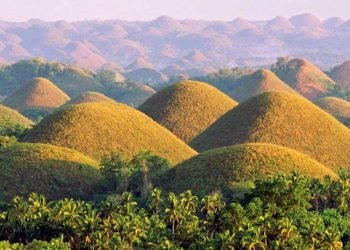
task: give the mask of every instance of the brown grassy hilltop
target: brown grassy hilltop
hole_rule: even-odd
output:
[[[343,122],[349,118],[350,118],[350,102],[347,101],[336,97],[325,97],[315,101],[315,104],[339,120]]]
[[[308,156],[291,149],[272,144],[262,143],[248,143],[238,145],[210,150],[193,157],[173,168],[159,180],[158,184],[166,190],[180,193],[187,190],[191,190],[195,192],[200,192],[205,191],[206,193],[224,190],[228,188],[237,188],[239,182],[252,181],[273,174],[280,173],[289,174],[294,171],[306,176],[320,178],[327,175],[336,178],[336,174],[331,170]]]
[[[281,80],[272,72],[269,70],[263,69],[242,77],[239,81],[237,85],[230,94],[234,99],[240,102],[244,101],[252,97],[265,92],[274,91],[279,91],[292,93],[297,94],[294,90]]]
[[[310,99],[316,99],[323,96],[328,93],[329,88],[335,85],[334,81],[318,68],[307,60],[296,58],[298,59],[293,59],[286,62],[278,68],[276,67],[273,68],[274,72],[278,75],[278,77],[289,85],[298,92]]]
[[[96,191],[95,187],[102,178],[97,168],[98,164],[97,162],[73,150],[50,145],[25,143],[18,143],[6,148],[0,148],[0,189],[4,200],[10,201],[15,195],[26,196],[33,192],[43,194],[50,199],[57,199],[71,197],[91,198]]]
[[[68,106],[45,118],[27,134],[23,140],[29,142],[40,142],[75,149],[97,159],[114,151],[120,152],[130,156],[137,154],[142,150],[148,150],[160,156],[167,158],[175,164],[180,162],[196,154],[197,153],[170,132],[142,113],[126,105],[109,103],[87,103]]]
[[[2,103],[21,112],[31,109],[41,109],[50,111],[60,106],[70,99],[67,95],[48,79],[38,77],[30,80],[19,88],[12,94],[5,99]]]
[[[17,111],[7,107],[0,105],[0,129],[5,129],[9,126],[11,126],[17,124],[23,127],[28,128],[32,126],[33,124],[33,122],[28,119],[21,114],[17,112]]]
[[[65,104],[67,104],[71,105],[76,104],[86,103],[93,102],[114,102],[114,100],[108,97],[101,93],[97,92],[86,92],[72,99]]]
[[[216,122],[204,132],[189,143],[197,150],[202,151],[241,143],[254,142],[263,142],[276,144],[291,148],[308,155],[327,166],[335,168],[343,167],[350,168],[350,130],[330,115],[309,101],[299,96],[287,93],[277,92],[267,92],[246,101],[224,115]]]
[[[143,112],[168,129],[180,138],[186,142],[188,142],[211,125],[214,122],[222,115],[236,106],[238,103],[220,91],[206,83],[186,80],[188,81],[183,81],[164,89],[151,97],[143,104],[138,108]]]
[[[340,85],[344,88],[349,91],[350,89],[350,61],[345,61],[345,62],[338,66],[332,69],[329,75],[336,83]]]

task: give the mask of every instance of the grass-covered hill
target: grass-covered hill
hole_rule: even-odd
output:
[[[269,70],[263,69],[255,72],[251,74],[241,77],[238,82],[234,88],[229,94],[236,100],[240,102],[244,101],[252,97],[265,92],[274,91],[279,91],[292,93],[297,94],[294,90],[281,80],[272,72]]]
[[[50,199],[56,199],[68,197],[73,197],[92,198],[96,190],[96,185],[100,182],[102,177],[97,169],[98,163],[90,158],[78,152],[73,150],[50,145],[25,143],[18,143],[6,148],[0,148],[0,200],[10,201],[16,195],[28,196],[31,192],[35,192],[46,195]]]
[[[24,128],[28,128],[32,126],[33,122],[15,110],[9,108],[2,105],[0,105],[0,134],[1,136],[1,131],[5,131],[15,125],[18,125]]]
[[[86,92],[72,99],[65,104],[67,104],[71,105],[76,104],[86,103],[93,102],[114,102],[114,100],[108,97],[101,93],[95,92]]]
[[[2,101],[2,104],[17,110],[21,112],[26,112],[24,111],[34,109],[50,111],[62,105],[70,99],[68,95],[67,95],[53,83],[49,80],[44,78],[33,78],[20,87],[12,94]]]
[[[339,120],[343,122],[350,118],[350,102],[347,101],[336,97],[325,97],[315,101],[315,104],[335,117]]]
[[[329,73],[330,77],[338,84],[344,88],[345,90],[350,91],[350,61],[346,61],[340,65],[333,68]]]
[[[151,97],[143,104],[138,108],[143,112],[160,124],[167,128],[180,138],[186,142],[188,142],[207,128],[221,116],[228,111],[235,107],[238,104],[228,96],[215,88],[205,83],[196,81],[190,81],[186,80],[178,83],[164,89]]]
[[[344,167],[350,168],[350,130],[333,117],[306,99],[293,94],[278,92],[268,92],[252,98],[242,103],[232,110],[228,112],[220,118],[210,127],[197,137],[192,140],[190,144],[195,149],[202,152],[210,149],[250,142],[263,142],[276,144],[291,148],[308,155],[325,165],[334,168]]]
[[[156,90],[149,86],[144,84],[136,84],[128,83],[130,87],[126,88],[122,95],[121,95],[116,99],[120,102],[126,103],[130,105],[130,106],[137,107],[141,105],[144,101],[148,99],[156,93]]]
[[[298,92],[310,99],[316,99],[325,95],[334,88],[335,82],[328,76],[318,68],[307,60],[298,58],[290,60],[287,58],[280,58],[277,63],[272,66],[272,70],[275,72],[278,77],[289,85]]]
[[[182,192],[188,190],[195,192],[204,192],[208,193],[230,189],[239,189],[244,187],[244,182],[253,182],[254,180],[278,173],[289,174],[294,171],[311,178],[321,178],[328,175],[336,179],[336,174],[331,170],[308,156],[291,149],[273,144],[263,143],[247,143],[210,150],[193,157],[168,171],[166,174],[159,179],[158,184],[167,191],[178,192]]]
[[[109,103],[87,103],[68,106],[45,118],[26,135],[23,140],[29,142],[40,142],[75,149],[97,159],[109,154],[113,151],[117,151],[125,154],[131,156],[136,154],[143,150],[147,150],[168,159],[174,164],[178,163],[196,154],[196,152],[170,132],[139,111],[126,105]]]

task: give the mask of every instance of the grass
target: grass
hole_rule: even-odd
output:
[[[240,102],[244,101],[252,97],[260,94],[265,92],[274,91],[279,91],[292,93],[297,94],[294,90],[281,80],[272,72],[269,70],[263,69],[242,77],[237,84],[237,85],[230,94],[234,99]]]
[[[25,84],[20,87],[12,94],[5,99],[2,103],[6,106],[10,107],[17,110],[21,112],[31,109],[39,109],[46,110],[50,111],[62,105],[70,99],[67,95],[54,84],[47,79],[43,78],[33,78]]]
[[[206,129],[221,116],[228,111],[235,107],[238,104],[228,96],[206,83],[194,81],[183,81],[166,88],[156,94],[150,98],[138,108],[143,112],[162,125],[167,128],[181,139],[188,142]]]
[[[196,154],[196,152],[170,132],[139,111],[123,104],[106,102],[104,103],[87,103],[75,105],[70,105],[45,118],[26,135],[23,140],[29,142],[37,142],[46,143],[69,148],[77,150],[96,159],[100,159],[106,155],[116,151],[124,154],[128,156],[132,156],[143,150],[147,150],[153,153],[168,159],[174,164],[178,163]]]
[[[207,130],[191,141],[190,145],[199,151],[204,151],[215,148],[250,142],[265,142],[284,146],[298,151],[307,154],[321,163],[335,169],[342,167],[350,169],[350,130],[333,117],[309,101],[302,97],[291,94],[279,92],[267,92],[246,101],[224,115]]]
[[[114,100],[108,97],[101,93],[97,92],[86,92],[72,99],[65,104],[69,104],[71,105],[75,104],[78,104],[90,102],[114,102]]]
[[[325,97],[316,101],[315,104],[342,122],[343,122],[350,118],[350,102],[347,101],[336,97]]]
[[[43,194],[50,199],[61,199],[67,197],[91,198],[97,190],[95,190],[96,185],[102,180],[98,170],[97,169],[98,163],[76,151],[51,145],[24,143],[18,143],[6,148],[0,148],[0,187],[5,201],[11,200],[15,195],[26,196],[33,192]]]
[[[321,97],[328,93],[329,88],[335,85],[335,82],[317,67],[306,60],[297,58],[290,60],[282,70],[277,70],[275,73],[285,82],[298,92],[310,99],[316,99]]]
[[[17,124],[25,128],[28,128],[32,126],[33,124],[33,122],[15,110],[12,109],[4,106],[0,105],[0,129],[6,130],[8,128],[14,125],[15,124]]]
[[[159,180],[158,184],[167,191],[182,192],[190,189],[195,192],[205,192],[207,193],[229,189],[235,190],[241,186],[240,183],[254,182],[254,180],[278,173],[290,174],[293,171],[311,178],[313,177],[320,178],[327,175],[337,179],[337,175],[333,171],[304,154],[288,148],[276,145],[264,143],[250,143],[246,144],[242,144],[210,150],[202,153],[184,162],[173,168]]]

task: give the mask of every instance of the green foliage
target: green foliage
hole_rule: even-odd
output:
[[[208,74],[207,76],[197,77],[193,79],[196,80],[209,83],[222,91],[226,93],[230,93],[236,85],[237,84],[239,79],[242,77],[251,73],[253,73],[253,70],[245,67],[244,68],[234,67],[236,68],[226,69],[221,69],[217,72]]]
[[[23,115],[29,118],[36,123],[39,123],[44,117],[48,116],[50,112],[48,110],[38,109],[28,109],[24,111],[23,110]]]
[[[171,165],[169,161],[161,157],[155,155],[147,151],[141,151],[130,160],[128,159],[120,153],[113,153],[109,156],[102,159],[101,164],[101,172],[105,178],[105,182],[111,191],[119,193],[127,191],[132,191],[133,193],[140,194],[145,199],[149,193],[153,188],[153,182],[166,172],[170,167]]]
[[[130,193],[124,193],[118,196],[111,196],[97,204],[69,199],[49,202],[41,195],[33,194],[26,200],[16,196],[9,207],[0,210],[0,249],[133,249],[296,249],[341,249],[349,243],[350,212],[343,208],[342,202],[350,203],[350,198],[338,188],[350,182],[349,174],[345,172],[339,180],[326,179],[322,180],[315,179],[311,180],[295,174],[289,176],[277,175],[256,181],[255,186],[251,194],[238,203],[225,199],[217,193],[200,198],[189,191],[176,195],[172,192],[164,197],[159,189],[154,189],[144,203],[138,203]],[[143,152],[142,160],[148,159]],[[119,162],[121,157],[117,156],[115,162]],[[319,201],[318,207],[315,206],[315,200]],[[324,194],[328,194],[325,199]]]
[[[27,129],[23,126],[19,124],[13,123],[9,123],[11,122],[6,123],[6,124],[3,122],[0,127],[0,136],[6,136],[19,138],[26,130]]]

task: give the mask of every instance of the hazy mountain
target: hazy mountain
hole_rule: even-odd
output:
[[[10,63],[26,58],[39,56],[47,59],[60,61],[95,70],[111,65],[118,65],[123,68],[130,66],[129,71],[145,67],[154,69],[158,71],[175,64],[187,70],[197,70],[202,71],[204,67],[212,67],[217,68],[237,66],[263,66],[273,63],[277,57],[284,56],[298,57],[302,56],[317,63],[320,68],[327,68],[339,64],[350,57],[350,20],[344,20],[338,17],[323,20],[310,13],[306,13],[288,18],[279,16],[270,20],[249,20],[242,18],[237,18],[230,21],[180,20],[165,16],[160,17],[150,21],[131,21],[111,20],[107,21],[91,20],[75,22],[60,21],[54,22],[47,22],[39,20],[30,20],[26,22],[0,22],[0,63]],[[133,67],[133,62],[147,59],[147,63],[138,63]]]

